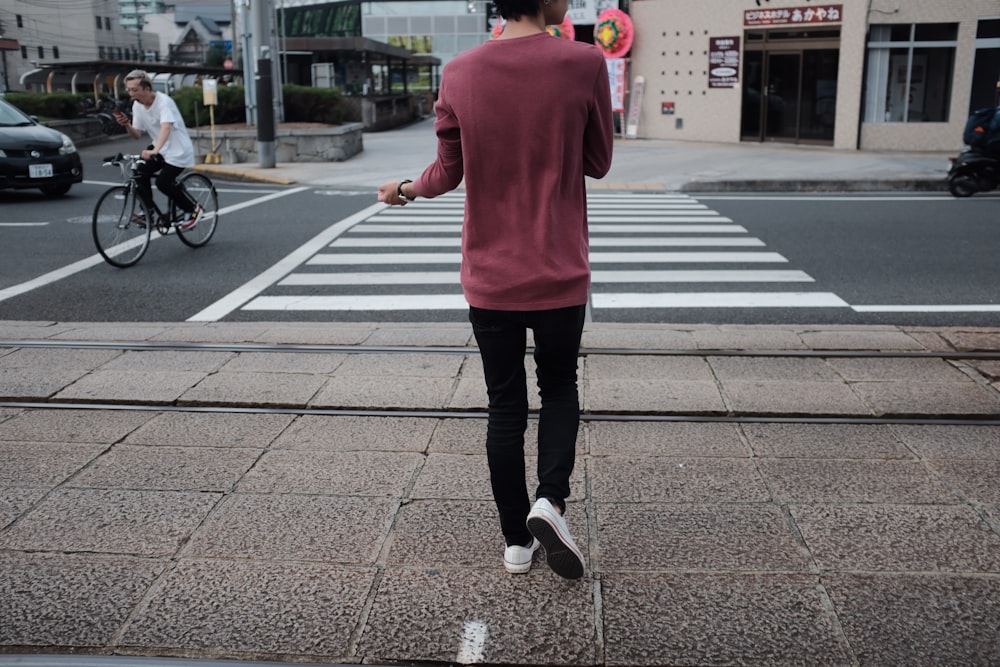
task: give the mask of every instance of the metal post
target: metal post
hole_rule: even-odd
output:
[[[255,53],[251,45],[251,30],[248,20],[247,8],[250,4],[249,0],[237,0],[239,11],[239,23],[241,32],[242,50],[242,65],[245,94],[245,106],[246,124],[251,125],[256,125],[256,103],[255,76],[253,71],[254,57]]]
[[[258,81],[257,89],[258,99],[258,114],[257,135],[259,162],[260,168],[272,168],[276,167],[275,150],[275,139],[276,135],[273,103],[272,96],[272,61],[270,57],[270,49],[263,50],[263,57],[257,61]]]

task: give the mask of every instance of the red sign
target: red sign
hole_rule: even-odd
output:
[[[740,37],[710,37],[709,56],[709,88],[735,88],[739,82],[740,54]]]
[[[665,101],[661,103],[661,115],[673,115],[675,112],[675,102],[670,102]]]
[[[813,7],[798,7],[771,9],[764,9],[744,10],[744,26],[766,26],[840,23],[843,19],[843,5],[839,4]]]

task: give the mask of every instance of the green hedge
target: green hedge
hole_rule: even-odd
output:
[[[69,119],[79,117],[84,110],[84,101],[89,95],[64,92],[42,93],[34,93],[9,91],[4,94],[4,99],[27,114],[41,118],[54,119]]]
[[[344,107],[339,89],[317,88],[287,84],[282,87],[285,110],[285,120],[289,122],[315,122],[329,124],[338,124],[344,121]],[[5,99],[26,113],[47,119],[65,119],[76,118],[86,113],[84,102],[92,95],[63,92],[44,93],[6,92]],[[246,122],[245,93],[243,86],[220,86],[217,91],[217,104],[214,111],[215,124],[237,124]],[[210,111],[203,103],[203,89],[199,86],[186,86],[178,90],[171,96],[177,104],[187,127],[208,126],[210,122]]]
[[[340,93],[337,89],[316,88],[286,84],[282,89],[286,122],[315,122],[329,124],[338,124],[342,122],[344,110]],[[246,123],[245,94],[243,86],[218,87],[217,102],[214,112],[214,118],[216,125]],[[178,106],[186,125],[190,127],[209,125],[210,111],[203,103],[203,90],[198,87],[185,87],[175,92],[172,96]]]

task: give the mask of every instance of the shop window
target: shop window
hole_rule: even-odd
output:
[[[947,122],[952,91],[951,87],[957,41],[957,23],[938,24],[872,25],[869,36],[867,59],[867,78],[865,88],[865,123],[905,122]]]
[[[981,108],[1000,105],[1000,19],[985,19],[979,21],[977,30],[975,55],[969,113]]]

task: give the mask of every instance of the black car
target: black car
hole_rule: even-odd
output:
[[[83,171],[81,161],[73,142],[67,135],[42,125],[4,100],[0,98],[0,189],[12,189],[39,188],[45,195],[58,196],[67,193],[72,185],[83,181]]]

